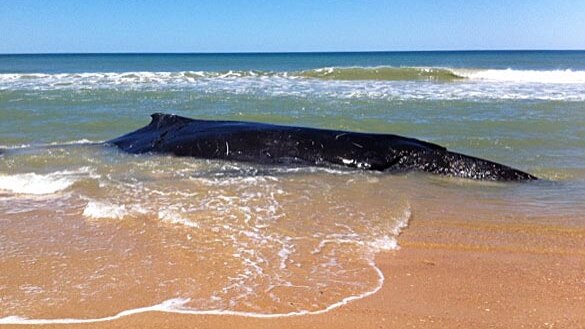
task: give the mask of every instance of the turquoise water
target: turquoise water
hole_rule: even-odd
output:
[[[277,54],[164,54],[0,55],[0,164],[0,262],[25,261],[32,254],[42,258],[55,242],[51,235],[66,226],[65,238],[78,243],[74,250],[105,251],[116,263],[120,248],[93,239],[90,246],[84,246],[85,238],[111,232],[140,242],[145,234],[135,226],[158,227],[165,235],[143,245],[140,253],[154,256],[164,253],[158,246],[197,251],[193,256],[210,255],[213,249],[226,264],[224,270],[241,281],[217,282],[209,292],[192,288],[188,282],[213,278],[213,269],[204,269],[181,278],[163,278],[179,284],[175,291],[161,288],[156,278],[136,268],[136,282],[149,286],[154,295],[145,297],[146,305],[119,302],[120,308],[102,309],[56,295],[59,289],[32,283],[21,293],[0,268],[0,291],[5,294],[6,307],[0,317],[19,316],[34,319],[103,317],[181,297],[180,306],[191,311],[236,312],[247,315],[286,314],[324,311],[350,298],[375,292],[383,280],[372,264],[372,253],[394,248],[397,235],[413,213],[430,218],[449,216],[506,221],[521,219],[542,223],[584,226],[585,179],[585,51],[492,51],[488,52],[311,53]],[[97,144],[146,125],[154,112],[172,113],[195,118],[258,121],[292,125],[399,134],[444,145],[451,150],[503,163],[540,176],[544,180],[523,184],[478,183],[418,174],[388,175],[291,168],[267,168],[241,164],[152,156],[130,156]],[[304,295],[304,290],[292,292],[310,301],[295,307],[281,305],[277,292],[270,300],[258,300],[255,292],[295,286],[327,287],[336,293],[331,297]],[[100,296],[102,283],[89,274],[70,279],[89,283],[84,293]],[[335,277],[338,285],[314,274],[289,270],[294,264],[303,269],[316,267]],[[59,302],[96,311],[60,314]],[[194,240],[205,241],[211,236],[225,245],[191,244]],[[341,254],[329,251],[317,256],[333,240]],[[191,237],[177,245],[168,242],[184,233]],[[46,299],[55,298],[55,309],[39,304]],[[47,275],[64,275],[44,267],[39,270]],[[29,236],[47,244],[37,248]],[[350,270],[352,264],[362,264],[358,272]],[[269,267],[266,260],[275,260],[279,266]],[[359,273],[362,283],[347,273]],[[224,255],[229,245],[238,250]],[[123,296],[124,286],[116,286]]]

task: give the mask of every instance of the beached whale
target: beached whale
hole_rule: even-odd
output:
[[[159,153],[198,158],[248,162],[263,164],[326,166],[339,166],[387,172],[419,171],[443,175],[481,180],[510,181],[535,180],[535,176],[501,164],[449,151],[444,147],[415,139],[395,135],[352,132],[247,122],[197,120],[175,115],[155,113],[151,115],[152,121],[147,126],[107,142],[118,147],[124,151],[135,154],[146,153]]]

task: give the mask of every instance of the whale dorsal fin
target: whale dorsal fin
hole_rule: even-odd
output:
[[[173,114],[155,113],[150,115],[152,119],[149,125],[158,128],[179,124],[186,124],[195,120],[188,118],[180,116]]]

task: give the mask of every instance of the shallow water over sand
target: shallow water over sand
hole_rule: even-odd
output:
[[[12,174],[13,180],[30,181],[38,187],[45,184],[45,189],[11,188],[5,184],[0,210],[4,214],[0,236],[3,268],[1,287],[4,307],[0,316],[17,315],[33,318],[78,318],[105,317],[129,309],[157,304],[176,297],[188,301],[181,307],[200,311],[210,310],[279,314],[320,311],[349,297],[365,294],[379,287],[381,278],[373,263],[376,251],[396,248],[395,238],[411,216],[407,198],[396,198],[392,189],[379,188],[390,184],[388,176],[300,168],[294,169],[239,167],[232,164],[153,156],[138,157],[125,155],[105,147],[73,147],[53,150],[49,153],[71,152],[77,154],[67,156],[69,170],[42,174]],[[35,163],[42,154],[14,155],[20,164]],[[45,168],[57,167],[64,158],[45,155]],[[94,306],[108,300],[104,308]]]
[[[323,311],[348,299],[366,295],[380,288],[383,278],[373,262],[376,253],[397,248],[396,237],[412,217],[423,213],[426,219],[438,217],[489,219],[509,223],[530,218],[537,224],[547,223],[553,215],[557,224],[581,227],[578,215],[583,209],[572,202],[545,196],[544,191],[566,190],[571,183],[544,181],[525,184],[487,183],[418,174],[397,175],[330,169],[267,167],[163,156],[124,154],[113,148],[99,145],[69,145],[45,149],[10,151],[9,156],[18,166],[3,165],[2,185],[0,233],[2,317],[15,316],[32,319],[98,319],[116,315],[121,312],[156,305],[173,299],[175,303],[164,306],[165,311],[235,313],[259,316],[274,316]],[[29,173],[42,162],[42,173]]]

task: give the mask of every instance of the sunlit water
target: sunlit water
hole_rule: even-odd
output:
[[[378,291],[385,279],[373,260],[380,251],[396,249],[399,232],[417,215],[429,220],[445,217],[506,222],[521,220],[582,228],[585,194],[585,52],[474,52],[470,53],[285,54],[270,55],[108,55],[0,56],[0,319],[0,323],[49,323],[106,320],[136,312],[159,310],[172,312],[280,316],[323,312]],[[129,155],[100,143],[145,125],[153,112],[174,113],[195,118],[246,120],[315,127],[400,134],[441,144],[452,150],[504,163],[537,175],[544,180],[525,184],[496,184],[409,173],[396,175],[345,170],[339,168],[273,167],[151,155]]]

